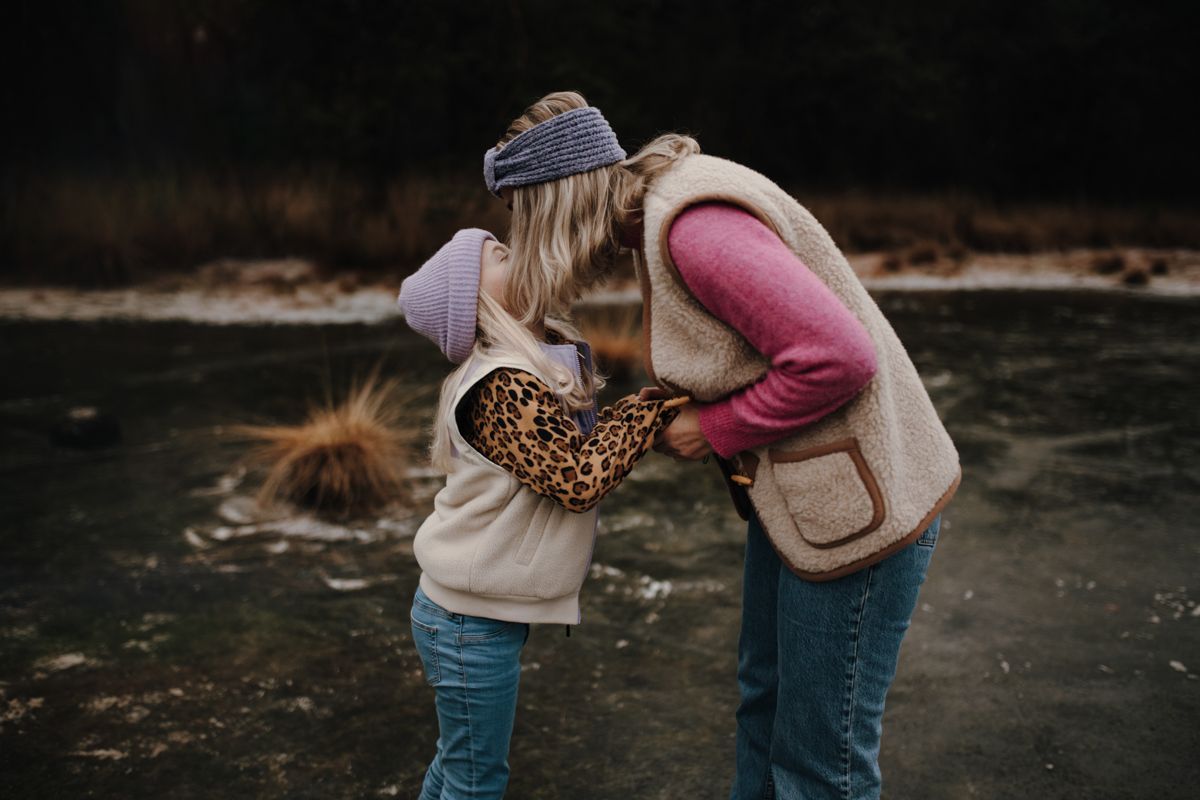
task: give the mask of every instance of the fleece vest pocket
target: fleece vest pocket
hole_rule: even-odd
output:
[[[769,450],[768,455],[774,477],[786,501],[788,509],[801,536],[814,548],[831,548],[866,535],[879,528],[885,517],[883,497],[876,480],[860,449],[857,438],[849,438],[799,451]]]
[[[552,514],[553,506],[551,502],[542,502],[537,505],[531,518],[525,533],[514,557],[515,562],[523,566],[529,566],[538,550]]]

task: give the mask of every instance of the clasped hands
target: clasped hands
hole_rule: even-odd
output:
[[[713,452],[712,447],[702,431],[696,406],[692,403],[686,403],[671,424],[656,435],[653,447],[656,451],[673,458],[678,461],[703,459]],[[638,396],[642,400],[660,399],[670,397],[669,393],[659,387],[645,387],[640,390]]]

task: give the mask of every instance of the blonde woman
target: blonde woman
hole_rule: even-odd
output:
[[[572,327],[547,315],[561,309],[555,298],[569,295],[572,277],[550,268],[516,281],[509,250],[483,229],[461,230],[401,286],[399,301],[409,325],[436,344],[457,368],[445,379],[433,428],[431,462],[447,473],[446,485],[434,498],[434,509],[415,534],[414,551],[422,571],[411,612],[413,638],[436,699],[440,735],[419,798],[502,798],[509,778],[508,755],[520,675],[519,657],[532,623],[571,625],[580,623],[579,593],[589,567],[596,532],[597,504],[650,448],[659,430],[674,418],[677,401],[643,400],[632,394],[597,414],[593,397],[603,382],[592,370],[590,350]]]
[[[565,289],[589,285],[608,271],[621,248],[632,248],[642,292],[645,365],[660,394],[694,397],[660,438],[657,448],[682,460],[716,456],[739,512],[748,522],[738,676],[737,762],[732,798],[875,798],[881,791],[878,757],[883,709],[903,639],[940,529],[941,513],[961,480],[957,453],[899,339],[822,226],[795,200],[767,178],[739,164],[701,154],[696,141],[684,135],[661,135],[628,158],[601,113],[575,92],[557,92],[531,105],[484,156],[485,182],[512,210],[513,271],[531,275],[540,269],[575,277]]]

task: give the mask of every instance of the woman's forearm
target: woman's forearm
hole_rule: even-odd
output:
[[[685,210],[673,221],[668,240],[671,256],[688,289],[711,314],[732,327],[771,362],[764,379],[716,403],[698,405],[701,428],[717,453],[728,458],[740,451],[774,441],[831,413],[857,394],[873,377],[877,363],[873,343],[863,326],[836,297],[765,224],[743,209],[725,203],[702,203]]]

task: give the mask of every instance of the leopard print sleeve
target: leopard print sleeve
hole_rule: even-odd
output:
[[[575,513],[588,511],[621,482],[652,445],[655,435],[675,418],[678,409],[664,409],[662,400],[641,401],[632,395],[601,411],[595,429],[585,438],[563,408],[550,388],[533,374],[512,368],[499,368],[474,385],[456,411],[460,429],[469,444],[494,463],[510,471],[524,485]]]

